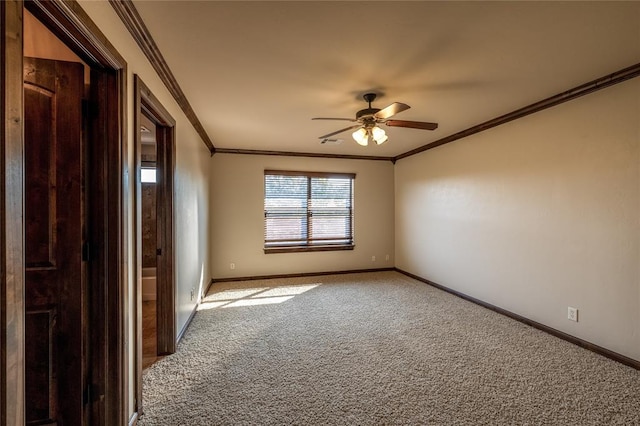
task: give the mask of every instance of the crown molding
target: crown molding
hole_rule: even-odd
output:
[[[171,94],[174,98],[206,145],[212,156],[216,151],[216,149],[189,102],[169,67],[132,1],[128,0],[109,0],[109,2],[131,35],[145,55]]]
[[[524,107],[469,128],[462,131],[440,139],[394,157],[394,162],[417,154],[455,141],[481,132],[523,117],[552,107],[577,98],[623,82],[636,77],[640,76],[640,63],[631,66],[607,75]]]
[[[322,158],[344,159],[359,160],[386,161],[394,161],[393,157],[366,156],[364,155],[345,155],[339,154],[317,153],[294,152],[288,151],[277,151],[261,150],[239,149],[216,148],[216,153],[250,155],[263,155],[276,156],[299,157]]]
[[[131,0],[108,0],[130,33],[147,57],[156,71],[209,149],[212,155],[216,153],[224,153],[258,155],[268,155],[356,159],[390,161],[394,162],[420,153],[467,137],[552,107],[639,76],[640,72],[640,63],[628,67],[534,103],[445,137],[393,157],[384,157],[314,153],[307,153],[276,151],[268,151],[237,149],[216,149],[179,86],[169,67]]]

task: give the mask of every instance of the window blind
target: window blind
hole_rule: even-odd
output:
[[[264,235],[265,249],[289,248],[353,246],[353,198],[354,174],[340,174],[270,171],[265,171]]]

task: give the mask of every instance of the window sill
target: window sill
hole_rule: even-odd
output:
[[[315,246],[295,246],[273,247],[264,247],[264,253],[267,254],[284,253],[307,252],[330,251],[336,251],[353,250],[356,245],[319,245]]]

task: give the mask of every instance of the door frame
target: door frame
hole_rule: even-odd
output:
[[[128,161],[126,141],[126,94],[127,64],[76,1],[49,1],[36,0],[25,2],[18,0],[5,0],[0,3],[0,66],[3,78],[0,82],[0,112],[3,125],[0,135],[0,283],[0,414],[0,426],[21,426],[25,424],[24,289],[24,164],[23,103],[22,99],[23,35],[23,10],[27,9],[91,67],[92,96],[97,102],[92,112],[92,152],[89,159],[89,226],[92,230],[88,270],[91,287],[89,333],[91,380],[87,387],[87,396],[91,402],[88,412],[92,424],[126,424],[126,407],[128,395],[125,379],[128,375],[126,332],[128,328],[125,308],[127,304],[127,249],[123,242],[127,240],[128,204]]]
[[[162,355],[174,354],[176,349],[176,296],[175,273],[174,230],[174,212],[173,201],[175,165],[175,120],[137,74],[134,77],[134,91],[135,173],[135,194],[134,249],[136,288],[134,293],[135,325],[135,396],[136,400],[135,409],[139,416],[143,414],[142,375],[142,240],[141,231],[142,205],[141,174],[142,164],[141,159],[142,145],[140,127],[143,114],[156,125],[156,146],[157,151],[156,172],[158,185],[156,190],[157,198],[157,247],[161,253],[157,258],[156,290],[157,342],[157,354]]]

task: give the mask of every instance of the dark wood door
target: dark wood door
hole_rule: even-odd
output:
[[[82,252],[84,215],[83,204],[82,96],[84,84],[82,64],[77,63],[25,58],[24,64],[25,153],[25,290],[26,424],[82,425],[83,421],[83,392],[86,373],[83,369],[83,336],[86,323],[86,297],[84,289]]]

